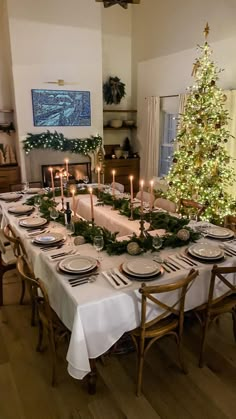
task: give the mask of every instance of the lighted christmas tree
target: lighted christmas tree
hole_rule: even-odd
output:
[[[200,55],[196,60],[193,67],[193,75],[195,79],[194,85],[188,89],[189,95],[186,104],[184,112],[180,117],[179,127],[175,141],[177,146],[173,156],[173,164],[167,177],[169,184],[169,188],[167,194],[168,198],[178,203],[181,199],[192,199],[202,204],[206,204],[207,208],[202,218],[209,220],[221,220],[225,215],[230,213],[230,206],[232,203],[232,198],[227,192],[228,186],[232,185],[234,180],[234,173],[230,163],[230,157],[225,148],[225,143],[227,143],[231,135],[227,129],[227,125],[229,117],[227,112],[224,108],[224,103],[227,98],[220,88],[216,84],[220,70],[215,65],[211,58],[212,51],[207,41],[205,41],[204,45],[199,47]],[[206,40],[209,31],[208,23],[204,31]]]

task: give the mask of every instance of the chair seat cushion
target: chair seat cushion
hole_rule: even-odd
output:
[[[4,265],[9,265],[16,264],[16,259],[11,246],[7,247],[5,253],[1,253],[1,258]]]
[[[145,331],[145,337],[150,337],[161,336],[170,332],[174,330],[178,325],[179,321],[178,317],[174,316],[175,315],[171,315],[167,317],[166,317],[150,327],[146,328]],[[141,332],[141,331],[140,327],[139,327],[130,332],[135,336],[140,336]]]

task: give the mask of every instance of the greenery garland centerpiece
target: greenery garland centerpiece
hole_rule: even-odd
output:
[[[94,236],[102,234],[104,239],[104,250],[106,250],[109,255],[117,255],[125,253],[136,254],[150,250],[153,250],[152,245],[152,237],[146,230],[144,238],[141,238],[134,234],[127,240],[117,240],[117,236],[118,232],[113,233],[105,228],[84,220],[79,220],[75,217],[74,221],[75,227],[75,236],[82,236],[86,243],[93,243]],[[154,213],[155,221],[155,228],[166,229],[166,234],[162,237],[163,241],[162,248],[169,247],[178,247],[186,245],[190,242],[196,241],[199,237],[199,233],[194,232],[191,228],[187,227],[188,219],[179,219],[170,215],[167,213]],[[50,221],[50,209],[58,205],[53,199],[51,192],[42,195],[39,210],[43,217]],[[26,202],[27,205],[34,205],[34,201],[37,195],[29,198]],[[58,220],[56,221],[64,225],[64,214],[60,213]],[[122,200],[117,200],[121,206]],[[135,246],[135,252],[130,250]]]
[[[23,148],[28,155],[33,149],[52,149],[56,151],[61,151],[87,155],[88,153],[93,152],[97,149],[102,146],[102,138],[100,135],[92,136],[88,138],[81,139],[77,138],[71,139],[66,138],[62,133],[46,131],[39,134],[28,133],[26,140],[23,141]]]

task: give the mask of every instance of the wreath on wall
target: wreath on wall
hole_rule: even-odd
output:
[[[104,83],[103,88],[103,90],[104,100],[106,104],[119,104],[121,100],[126,94],[125,88],[125,84],[117,77],[109,77],[108,81]]]

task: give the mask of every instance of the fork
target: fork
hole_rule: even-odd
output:
[[[92,283],[95,282],[96,278],[96,276],[92,276],[88,278],[89,279],[81,280],[76,282],[70,283],[71,287],[74,287],[88,283]]]
[[[191,260],[186,256],[180,254],[176,255],[178,254],[174,255],[179,259],[182,260],[190,266],[198,266],[198,264]]]

